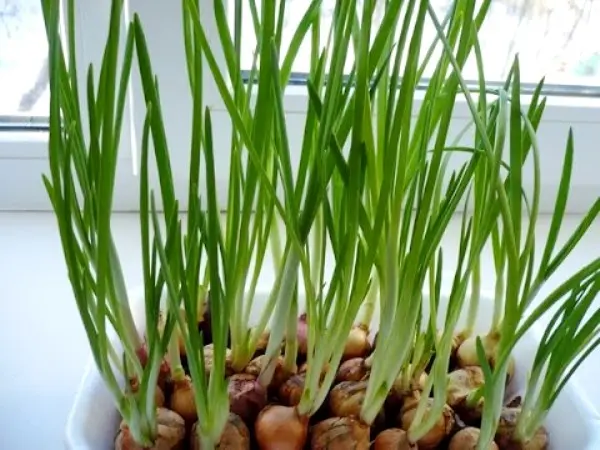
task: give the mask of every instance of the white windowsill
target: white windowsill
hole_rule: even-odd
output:
[[[0,308],[3,312],[0,319],[0,349],[2,356],[2,375],[5,383],[0,384],[0,397],[11,426],[4,428],[0,440],[0,447],[14,450],[34,448],[57,449],[63,447],[63,435],[66,418],[88,359],[88,345],[72,295],[65,268],[54,216],[48,213],[0,213],[0,245],[2,257]],[[114,232],[128,286],[135,287],[141,280],[140,264],[139,223],[135,214],[117,214],[114,219]],[[555,278],[553,285],[563,280],[566,273],[597,256],[600,245],[600,222],[598,220]],[[585,392],[593,405],[600,410],[600,386],[596,381],[600,373],[600,351],[596,351],[580,369],[576,376],[577,382],[586,384]],[[492,265],[486,260],[483,265],[483,289],[494,289],[490,282]],[[541,242],[548,228],[548,218],[541,218],[536,235]],[[449,270],[457,253],[452,248],[445,249],[445,265]],[[565,219],[564,232],[571,232],[580,218],[572,216]],[[458,236],[458,221],[454,219],[448,236]],[[267,275],[262,281],[263,288],[267,288],[271,280]],[[34,433],[28,424],[31,419],[36,422]],[[484,253],[483,260],[489,259],[489,253]],[[444,241],[451,248],[452,241]]]

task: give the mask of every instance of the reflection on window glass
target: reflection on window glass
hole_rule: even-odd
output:
[[[47,63],[47,42],[40,0],[0,0],[0,116],[48,116],[49,102]]]
[[[479,36],[484,58],[485,76],[488,81],[499,81],[504,80],[517,52],[521,63],[522,82],[536,83],[545,75],[547,84],[556,84],[572,86],[600,86],[600,41],[597,37],[600,26],[600,0],[492,0],[492,4]],[[283,42],[284,51],[289,41],[310,1],[306,0],[287,0]],[[245,8],[244,15],[244,31],[242,61],[244,69],[250,69],[256,43],[249,7]],[[310,44],[307,38],[294,64],[294,72],[307,73],[310,59]],[[322,30],[323,44],[333,13],[335,0],[323,0]],[[431,0],[440,20],[442,20],[453,0]],[[478,76],[474,55],[464,69],[464,77],[474,79]],[[425,45],[429,45],[437,35],[428,15],[425,37]],[[381,6],[375,16],[380,20],[383,12]],[[351,67],[351,59],[346,66],[349,71]],[[384,5],[382,0],[377,5]]]

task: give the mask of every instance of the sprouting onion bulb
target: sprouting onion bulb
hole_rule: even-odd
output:
[[[366,379],[369,373],[369,367],[368,367],[365,359],[361,357],[356,357],[347,360],[342,363],[339,368],[336,375],[336,382],[349,381],[361,381]]]
[[[279,387],[278,392],[278,397],[283,405],[291,406],[295,406],[299,404],[302,396],[305,384],[305,374],[299,374],[291,377],[287,380]]]
[[[324,420],[314,425],[311,430],[311,450],[318,450],[345,449],[368,450],[370,447],[370,431],[369,427],[355,418],[347,417],[332,417]]]
[[[548,434],[544,426],[544,421],[554,402],[573,373],[573,368],[578,366],[588,354],[600,344],[600,312],[592,306],[600,291],[600,259],[592,262],[581,270],[589,273],[583,280],[579,279],[576,285],[569,283],[573,278],[578,279],[580,272],[550,293],[532,314],[538,314],[546,308],[545,303],[550,303],[558,300],[562,303],[551,319],[544,333],[536,353],[521,406],[517,407],[504,407],[495,434],[495,440],[501,448],[521,450],[537,450],[546,448],[549,440]],[[590,267],[595,270],[589,272]]]
[[[537,87],[528,111],[523,112],[520,102],[521,91],[519,62],[516,58],[505,87],[498,91],[498,101],[493,112],[495,116],[496,142],[492,143],[483,117],[475,114],[477,108],[463,80],[460,80],[469,107],[471,111],[495,182],[494,190],[499,220],[488,221],[497,274],[496,283],[496,302],[490,335],[499,334],[500,338],[490,351],[489,340],[485,344],[480,337],[476,338],[476,352],[485,377],[483,411],[478,449],[483,449],[493,441],[497,429],[507,381],[510,377],[512,351],[518,341],[542,315],[562,300],[566,293],[573,291],[575,298],[590,287],[598,274],[598,260],[593,261],[576,271],[532,311],[525,314],[543,286],[562,264],[588,230],[600,211],[600,197],[594,202],[578,227],[559,249],[555,248],[565,212],[570,185],[574,148],[572,130],[568,135],[562,174],[548,233],[540,262],[535,259],[535,227],[539,212],[540,184],[540,152],[535,134],[544,110],[545,100],[539,101],[543,80]],[[530,398],[537,396],[538,411],[545,410],[555,397],[551,391],[564,385],[551,377],[546,391],[527,391]],[[523,199],[523,167],[530,149],[533,160],[533,193],[530,199]],[[520,445],[539,431],[544,414],[539,413],[530,421],[525,434],[521,425],[518,441]],[[500,160],[507,141],[510,145],[508,166],[509,174],[505,182],[501,176]],[[573,346],[567,355],[576,360],[587,357],[586,348]],[[452,48],[444,41],[445,51],[456,71],[460,65],[452,55]],[[542,355],[547,354],[542,342],[535,362],[540,373]],[[526,206],[529,222],[524,230],[522,218]],[[568,333],[564,317],[561,329]],[[564,302],[571,307],[577,302],[572,300]],[[442,33],[439,23],[435,23],[438,34]],[[564,359],[556,366],[566,367]],[[531,417],[528,413],[520,417]],[[496,441],[502,448],[502,442]]]
[[[115,450],[143,450],[147,449],[154,450],[161,450],[165,449],[174,450],[181,448],[184,442],[186,430],[184,420],[177,413],[165,408],[158,408],[156,412],[157,422],[156,436],[154,438],[154,442],[151,447],[143,446],[138,444],[126,423],[122,421],[115,443]]]
[[[126,36],[121,36],[124,1],[113,0],[101,65],[102,70],[86,61],[81,65],[77,59],[79,51],[75,34],[75,1],[65,2],[41,1],[47,35],[50,95],[48,153],[50,173],[42,178],[57,221],[59,234],[74,298],[99,372],[123,420],[120,446],[155,447],[163,438],[163,409],[158,409],[157,384],[175,318],[169,314],[163,332],[159,333],[159,302],[165,283],[156,278],[157,271],[145,270],[143,275],[144,291],[145,323],[135,324],[129,302],[130,298],[111,226],[112,205],[115,192],[115,177],[120,146],[127,89],[133,62],[134,28],[130,22],[125,24]],[[141,215],[142,247],[157,261],[158,244],[152,244],[144,230],[148,231],[148,215]],[[112,330],[124,350],[123,355],[118,355],[110,339]],[[87,70],[85,92],[79,92],[81,70]],[[167,448],[174,447],[181,439],[167,439]],[[143,326],[146,331],[145,343],[137,331]],[[69,34],[61,36],[60,27],[65,24]],[[128,381],[124,387],[118,383],[121,377]],[[67,16],[60,17],[64,5]]]
[[[251,436],[248,428],[240,417],[232,413],[230,413],[222,434],[216,444],[218,449],[231,450],[250,450]],[[190,450],[205,450],[198,436],[197,424],[194,424],[191,431]]]
[[[546,450],[548,447],[548,434],[546,430],[542,425],[538,427],[526,437],[518,435],[516,431],[518,422],[522,412],[521,408],[503,408],[500,417],[499,423],[495,435],[495,440],[502,449],[515,450]]]
[[[479,439],[480,431],[478,428],[470,427],[466,427],[455,434],[451,439],[448,446],[448,450],[477,450],[477,447]],[[499,450],[498,446],[495,442],[491,442],[487,448],[490,450]]]
[[[446,401],[449,406],[460,415],[461,419],[466,422],[477,421],[481,416],[483,398],[479,398],[473,402],[471,398],[475,396],[477,390],[483,387],[485,381],[483,371],[479,366],[469,366],[469,367],[458,369],[448,374],[447,393]]]
[[[329,408],[334,416],[343,417],[358,417],[360,413],[360,409],[364,400],[367,385],[367,381],[352,382],[354,381],[345,381],[334,386],[329,395]]]
[[[373,443],[373,450],[418,450],[417,444],[411,443],[406,432],[399,428],[389,428],[378,434]]]
[[[369,331],[367,327],[361,324],[353,327],[350,331],[344,348],[343,359],[345,360],[360,357],[364,357],[370,353],[371,347],[369,339]]]
[[[416,441],[419,449],[428,450],[434,450],[449,436],[452,431],[455,424],[455,420],[453,411],[448,405],[444,405],[442,412],[436,419],[434,425],[422,436]],[[415,419],[420,400],[419,396],[411,398],[407,398],[401,410],[399,420],[402,429],[409,431]],[[425,412],[425,418],[433,413],[432,409],[433,399],[425,398],[428,406]]]
[[[282,356],[276,359],[276,366],[274,372],[273,378],[269,387],[270,391],[277,392],[280,388],[290,377],[294,375],[294,372],[286,369],[284,365],[284,360]],[[267,361],[266,355],[260,355],[253,359],[246,367],[244,372],[258,377],[264,366]]]
[[[169,398],[169,408],[181,416],[189,427],[196,422],[198,416],[197,411],[191,378],[186,375],[181,362],[179,346],[181,339],[181,334],[178,326],[176,325],[169,342],[168,357],[171,373],[170,380],[171,386],[171,392]]]
[[[231,411],[239,416],[250,426],[256,419],[261,410],[267,405],[267,392],[257,380],[257,376],[252,374],[243,373],[241,374],[235,374],[230,377],[228,385],[229,401]]]

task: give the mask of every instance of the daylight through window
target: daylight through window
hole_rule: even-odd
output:
[[[600,21],[600,2],[596,0],[492,0],[491,10],[479,34],[480,43],[484,56],[485,77],[488,81],[499,82],[505,78],[517,52],[520,58],[522,81],[535,84],[545,75],[547,85],[552,85],[563,93],[576,94],[588,94],[600,87],[600,40],[595,39]],[[286,48],[308,4],[309,0],[287,0],[283,36],[283,48]],[[245,6],[244,14],[243,67],[248,71],[251,67],[256,43],[248,2],[243,2]],[[297,81],[302,81],[302,75],[307,73],[310,60],[310,44],[307,38],[295,62],[294,71]],[[335,0],[323,0],[321,37],[324,44],[331,23]],[[453,0],[430,0],[441,21]],[[474,55],[466,65],[463,76],[467,79],[477,79],[476,61]],[[428,17],[428,26],[424,45],[428,47],[436,36],[436,32]],[[384,2],[379,0],[376,14],[381,21]],[[348,59],[346,67],[350,71],[352,60]]]
[[[47,63],[47,43],[43,17],[40,0],[0,0],[0,116],[4,122],[13,122],[17,123],[20,119],[29,121],[32,116],[46,117],[48,113],[49,101]]]

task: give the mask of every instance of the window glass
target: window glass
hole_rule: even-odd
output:
[[[40,0],[0,0],[0,121],[4,124],[17,124],[22,121],[29,121],[32,116],[43,118],[48,115],[49,102],[47,60],[47,43],[44,22]]]
[[[542,77],[546,77],[546,85],[553,85],[571,93],[588,93],[600,86],[600,41],[597,30],[600,25],[600,2],[596,0],[492,0],[492,4],[479,36],[484,60],[485,74],[487,81],[503,81],[517,52],[521,65],[521,78],[524,83],[537,83]],[[310,0],[287,0],[286,5],[283,45],[285,50],[303,14],[309,4]],[[248,2],[243,2],[245,6],[244,17],[244,33],[242,59],[243,69],[250,69],[256,43]],[[310,59],[310,44],[307,38],[294,65],[294,71],[301,79],[301,74],[307,72]],[[326,36],[336,0],[323,0],[322,37]],[[441,22],[453,0],[431,0]],[[425,46],[429,46],[437,34],[429,16],[426,20]],[[478,76],[474,55],[464,68],[464,77],[474,79]],[[376,20],[380,20],[382,15],[381,5],[376,13]],[[351,59],[346,66],[348,71],[351,66]],[[385,3],[379,0],[378,6]],[[357,1],[362,5],[362,0]]]

